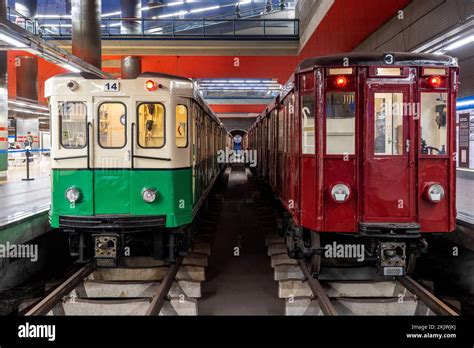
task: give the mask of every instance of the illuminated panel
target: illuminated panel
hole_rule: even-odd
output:
[[[329,75],[345,75],[354,73],[352,68],[330,68],[329,71]]]
[[[443,68],[424,68],[423,71],[423,75],[426,76],[436,75],[445,76],[447,75],[447,70]]]
[[[401,76],[402,74],[402,69],[400,68],[377,68],[376,71],[376,75],[379,76]]]

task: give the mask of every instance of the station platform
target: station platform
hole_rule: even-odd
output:
[[[32,181],[24,181],[12,179],[7,182],[0,183],[0,243],[4,243],[8,242],[17,244],[24,243],[41,235],[49,230],[48,215],[50,204],[50,176],[37,177]]]
[[[456,201],[458,214],[457,219],[461,221],[469,224],[474,225],[474,170],[464,169],[457,169],[457,184]]]

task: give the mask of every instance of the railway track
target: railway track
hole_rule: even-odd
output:
[[[148,257],[128,257],[121,259],[121,264],[116,268],[96,268],[92,263],[82,266],[66,279],[47,293],[45,297],[40,300],[23,312],[25,316],[52,315],[145,315],[149,316],[162,315],[198,315],[197,301],[201,296],[201,284],[205,279],[205,269],[208,265],[208,258],[211,252],[210,244],[214,236],[217,221],[219,217],[223,198],[219,193],[215,193],[210,196],[206,211],[199,220],[198,232],[188,253],[171,265]]]
[[[54,308],[61,304],[64,299],[69,297],[73,291],[78,291],[78,287],[82,286],[96,270],[92,264],[86,264],[77,271],[57,287],[49,294],[41,300],[26,313],[25,316],[31,316],[46,315],[50,313],[54,314]],[[182,257],[176,262],[169,266],[166,273],[160,282],[155,284],[156,288],[150,297],[143,297],[142,299],[149,300],[149,305],[144,314],[149,316],[158,315],[162,309],[174,280],[183,261]],[[120,283],[110,283],[109,286],[113,287]],[[112,288],[109,293],[113,293]],[[120,300],[119,296],[116,300]]]
[[[268,254],[271,258],[271,265],[274,270],[274,280],[279,282],[279,297],[285,299],[286,303],[285,310],[287,315],[326,315],[330,316],[341,315],[429,315],[458,316],[458,312],[436,296],[421,284],[409,276],[398,277],[391,279],[376,277],[371,278],[344,276],[340,270],[329,272],[329,276],[316,279],[310,275],[306,262],[288,258],[284,239],[276,234],[277,221],[275,209],[270,195],[265,190],[265,185],[262,190],[254,193],[254,202],[259,215],[259,227],[265,231]],[[358,273],[356,268],[345,273]]]
[[[341,315],[430,315],[455,316],[459,314],[442,300],[437,297],[429,290],[410,276],[397,277],[392,279],[377,277],[368,277],[364,273],[362,277],[356,273],[362,270],[364,272],[375,270],[368,268],[337,269],[333,268],[323,269],[320,279],[316,279],[311,276],[305,261],[292,259],[287,256],[285,244],[282,238],[273,233],[267,236],[267,241],[268,254],[271,258],[271,265],[274,270],[274,280],[279,281],[279,297],[286,300],[285,315],[326,315],[330,316]]]
[[[384,281],[376,282],[381,290],[377,296],[373,296],[374,294],[362,292],[371,286],[369,281],[347,281],[343,283],[352,290],[344,290],[340,288],[335,291],[335,284],[341,284],[341,282],[319,281],[311,276],[304,261],[299,261],[298,264],[304,274],[305,280],[311,291],[313,299],[317,301],[319,309],[323,315],[331,316],[352,314],[347,312],[349,302],[361,304],[366,307],[365,312],[359,314],[377,314],[369,308],[372,304],[375,310],[387,303],[393,303],[394,298],[402,310],[392,314],[403,315],[408,315],[412,313],[409,312],[403,313],[403,304],[407,298],[410,301],[418,302],[417,307],[418,311],[412,314],[420,315],[459,316],[458,312],[453,309],[443,301],[438,298],[422,285],[409,276],[398,277],[391,281]],[[394,291],[388,296],[380,296],[381,292],[385,292],[384,288],[393,287],[399,289]],[[357,296],[346,296],[350,294],[357,294]],[[344,291],[349,293],[344,296]],[[342,306],[344,310],[340,311]]]

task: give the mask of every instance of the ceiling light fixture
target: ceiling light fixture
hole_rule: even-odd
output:
[[[461,47],[473,42],[474,42],[474,35],[471,35],[462,39],[457,40],[454,42],[443,48],[443,50],[448,50],[446,51],[454,50]]]

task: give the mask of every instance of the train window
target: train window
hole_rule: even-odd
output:
[[[138,145],[143,148],[160,148],[164,146],[165,142],[165,109],[163,105],[159,103],[141,103],[138,107]]]
[[[176,146],[179,148],[187,148],[187,138],[188,110],[185,105],[177,105],[176,108]]]
[[[302,96],[302,106],[301,110],[302,118],[302,154],[314,154],[315,152],[315,115],[315,102],[313,93],[312,94]]]
[[[402,155],[404,146],[403,129],[403,93],[375,93],[374,100],[374,114],[375,118],[374,131],[374,155]]]
[[[99,145],[104,148],[123,148],[126,143],[126,108],[124,104],[117,102],[106,102],[99,105],[99,115],[98,119],[99,125]]]
[[[326,154],[355,154],[355,92],[330,92],[326,94]]]
[[[432,93],[426,92],[421,94],[421,154],[436,155],[443,155],[447,153],[447,97],[447,93]]]
[[[61,127],[60,135],[61,134],[60,140],[62,147],[69,149],[81,149],[86,147],[87,143],[87,110],[86,103],[82,102],[64,102],[59,104],[59,119]]]

